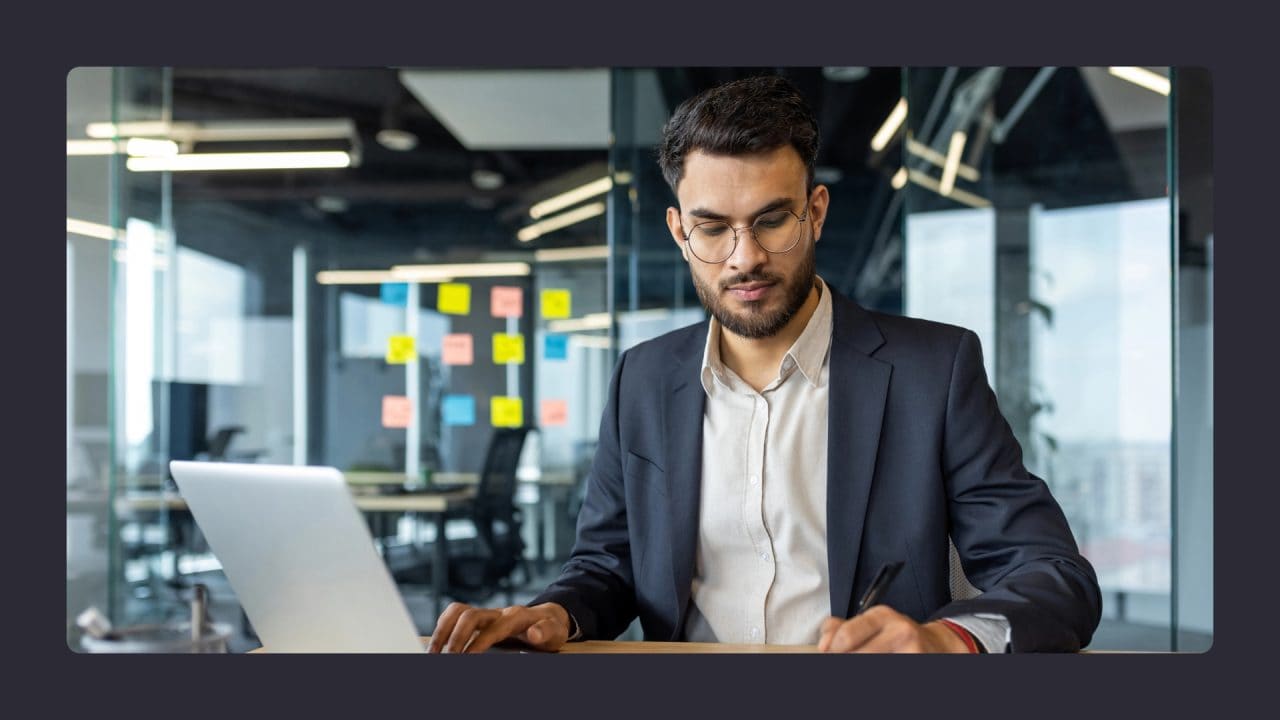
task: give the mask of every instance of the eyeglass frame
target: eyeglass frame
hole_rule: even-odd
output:
[[[750,230],[752,239],[761,250],[769,254],[784,254],[789,252],[799,245],[803,230],[798,231],[792,244],[784,250],[774,251],[764,247],[759,241],[754,229],[755,224],[763,215],[778,211],[786,212],[795,217],[800,225],[808,221],[809,205],[812,198],[812,191],[806,198],[805,211],[799,215],[787,208],[778,208],[760,213],[755,217],[750,225],[738,228],[723,220],[707,220],[695,224],[684,236],[685,246],[691,254],[701,262],[708,264],[722,264],[728,261],[736,251],[739,240],[738,230]],[[691,249],[691,235],[700,225],[723,224],[728,226],[734,235],[734,242],[728,254],[724,259],[717,261],[709,261],[704,259]],[[681,225],[683,231],[683,221]]]

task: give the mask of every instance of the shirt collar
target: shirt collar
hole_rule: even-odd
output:
[[[800,335],[783,357],[779,375],[789,372],[788,364],[794,364],[810,384],[817,388],[823,382],[822,373],[830,344],[832,328],[832,306],[830,289],[820,277],[814,276],[820,291],[819,304]],[[705,392],[709,395],[713,394],[716,381],[729,388],[735,387],[733,375],[722,363],[719,350],[721,325],[713,316],[710,320],[701,368],[700,379]]]

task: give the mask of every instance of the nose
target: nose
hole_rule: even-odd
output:
[[[726,263],[729,268],[737,272],[750,272],[759,267],[767,261],[768,255],[755,240],[752,228],[750,226],[737,229],[737,241],[736,246]]]

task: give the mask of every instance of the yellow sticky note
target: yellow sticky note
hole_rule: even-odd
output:
[[[515,334],[493,333],[493,356],[495,364],[524,364],[524,340],[522,334]]]
[[[494,427],[519,427],[523,425],[523,416],[522,399],[518,397],[495,396],[491,398],[491,422]]]
[[[541,313],[544,319],[552,319],[569,318],[571,311],[571,292],[566,289],[546,289],[541,292]]]
[[[447,314],[466,315],[470,313],[471,285],[460,283],[442,283],[438,288],[437,308],[439,312]]]
[[[389,364],[406,364],[416,358],[415,340],[413,336],[405,335],[391,335],[388,340],[388,346],[385,360]]]

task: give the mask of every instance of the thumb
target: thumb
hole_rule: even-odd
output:
[[[556,624],[553,619],[542,619],[535,623],[527,629],[525,634],[528,642],[532,645],[541,649],[557,649],[563,642],[563,638],[557,638]]]

